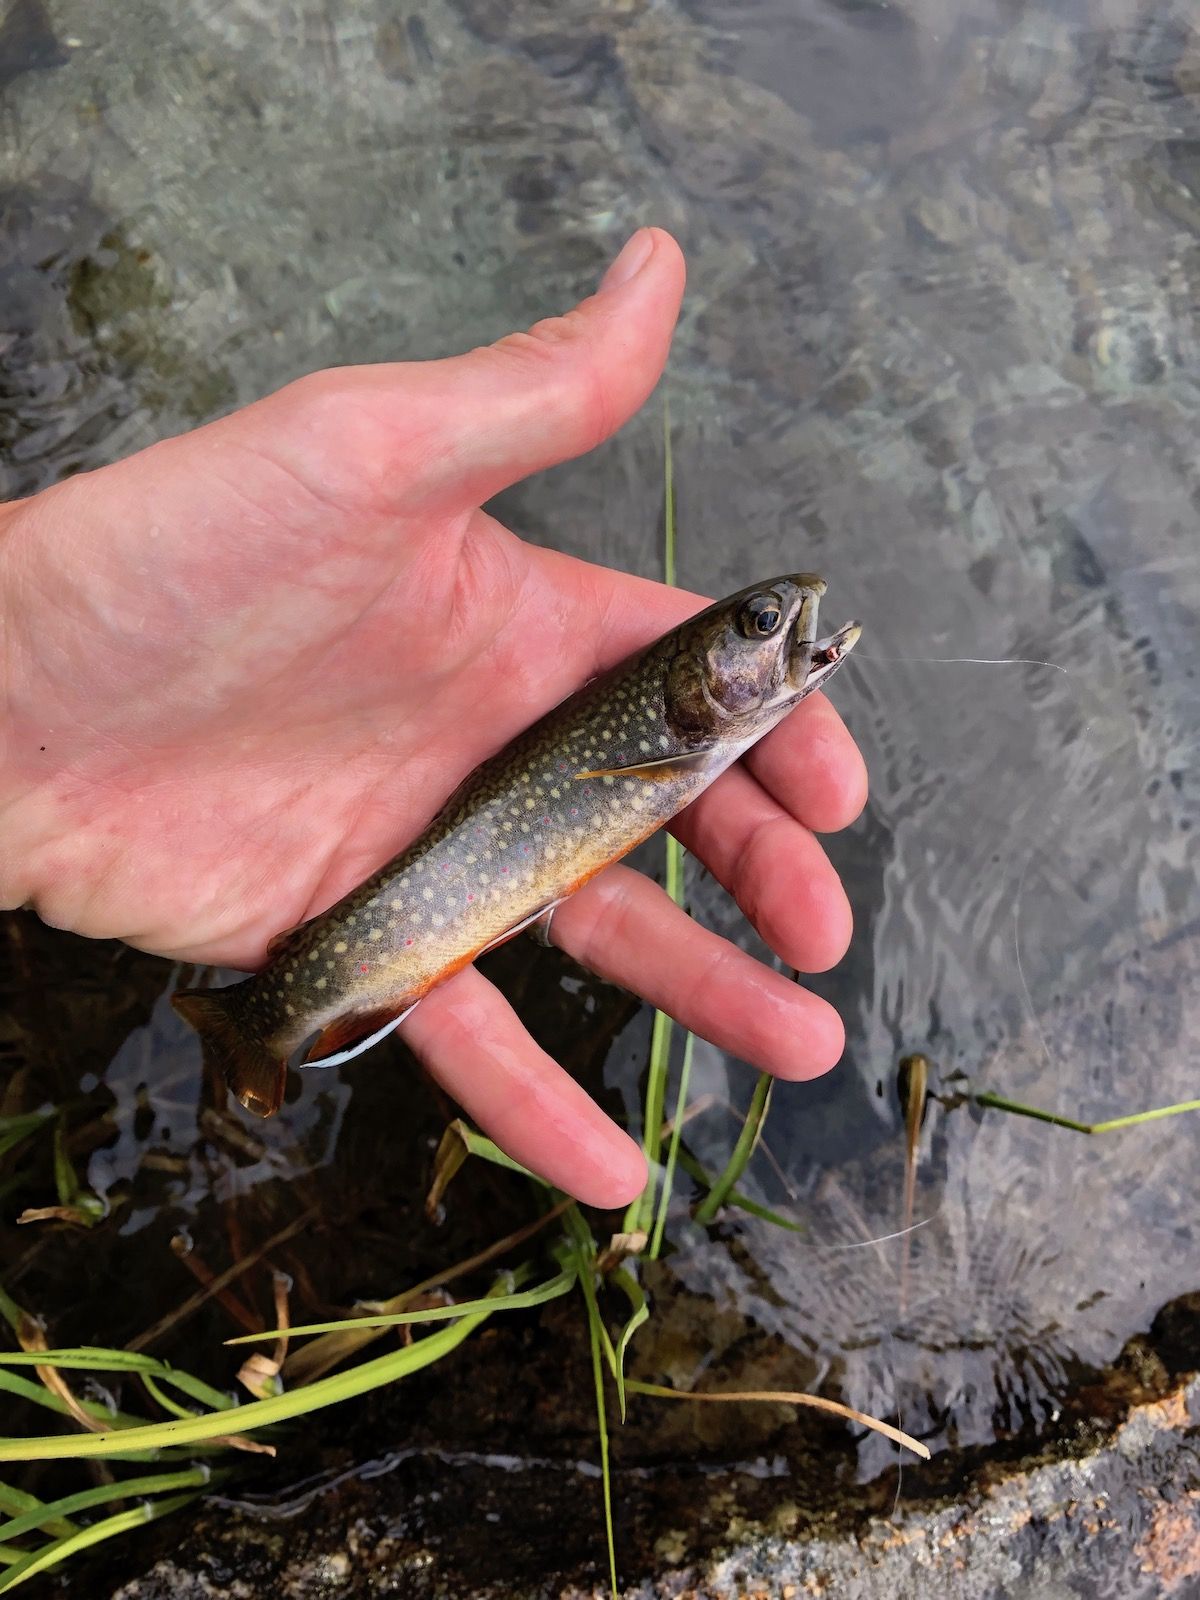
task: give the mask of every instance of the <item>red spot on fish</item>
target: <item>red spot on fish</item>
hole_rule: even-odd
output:
[[[474,901],[475,897],[474,893],[468,893],[466,897],[468,904]]]
[[[447,862],[442,864],[442,869],[444,873],[451,871],[451,863]]]
[[[369,965],[365,963],[360,963],[359,969],[361,973],[365,973],[369,971]]]
[[[572,807],[570,813],[572,817],[576,817],[579,815],[579,811],[577,807]]]
[[[545,815],[541,819],[543,824],[550,824],[551,819],[549,815]]]
[[[506,865],[500,868],[502,874],[508,874],[510,868]]]
[[[406,946],[412,946],[414,942],[413,938],[410,937],[405,940]],[[366,970],[365,968],[362,970]]]
[[[522,844],[522,855],[528,855],[531,850],[531,846],[528,844]]]

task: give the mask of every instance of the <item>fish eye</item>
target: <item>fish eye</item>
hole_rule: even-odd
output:
[[[743,605],[739,617],[739,627],[744,636],[752,640],[769,638],[779,629],[783,614],[778,598],[772,595],[754,597]]]

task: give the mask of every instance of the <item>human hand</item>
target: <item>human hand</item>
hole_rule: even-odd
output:
[[[664,232],[637,233],[597,294],[569,314],[458,358],[322,371],[219,421],[0,511],[0,606],[5,694],[0,770],[0,903],[31,905],[49,923],[198,963],[255,967],[274,933],[322,911],[415,837],[464,775],[569,692],[698,608],[696,597],[525,544],[479,508],[507,484],[594,447],[632,416],[660,377],[683,290],[683,259]],[[850,937],[850,910],[815,834],[851,822],[866,795],[863,763],[836,711],[817,693],[672,824],[788,964],[813,972],[838,961]],[[691,921],[649,879],[618,865],[595,879],[555,913],[553,941],[596,972],[635,991],[697,1033],[783,1078],[804,1079],[832,1067],[843,1047],[842,1023],[827,1004]],[[470,967],[422,1000],[400,1031],[437,1081],[514,1157],[585,1201],[615,1207],[639,1192],[646,1175],[640,1150],[532,1040],[497,990]]]

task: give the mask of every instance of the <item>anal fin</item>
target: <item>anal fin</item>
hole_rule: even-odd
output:
[[[410,1014],[418,1001],[397,1012],[384,1009],[366,1012],[349,1012],[335,1019],[320,1032],[304,1056],[301,1064],[325,1067],[340,1064],[361,1054],[390,1033]]]

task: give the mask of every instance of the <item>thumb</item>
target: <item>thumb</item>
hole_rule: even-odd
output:
[[[665,364],[684,288],[685,266],[678,244],[663,230],[645,227],[634,234],[609,268],[597,292],[573,310],[461,356],[443,360],[360,369],[361,376],[380,388],[375,399],[418,460],[410,465],[409,484],[431,509],[452,513],[473,508],[527,475],[589,451],[616,431],[638,410],[656,385]]]

